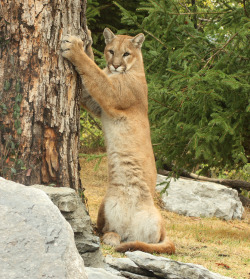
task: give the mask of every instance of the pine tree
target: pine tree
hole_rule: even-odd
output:
[[[205,164],[210,167],[225,168],[236,168],[240,167],[248,162],[250,153],[250,110],[249,59],[250,55],[249,40],[249,7],[245,1],[180,1],[151,0],[140,2],[139,8],[134,12],[129,11],[119,4],[115,3],[122,11],[122,21],[131,27],[130,34],[144,32],[146,36],[144,47],[144,57],[149,89],[150,111],[150,117],[152,129],[152,137],[158,165],[168,164],[176,167],[191,170],[198,165]]]

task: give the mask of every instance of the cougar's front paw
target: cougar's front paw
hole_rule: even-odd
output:
[[[80,53],[84,51],[83,42],[80,38],[79,38],[75,36],[67,35],[63,37],[61,41],[61,47],[62,55],[65,59],[66,58],[72,62],[73,62],[73,60],[77,59],[77,56],[81,54]]]
[[[87,35],[85,41],[86,47],[89,46],[91,46],[93,44],[93,40],[91,34],[91,30],[87,28]]]

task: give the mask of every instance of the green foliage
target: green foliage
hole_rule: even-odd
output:
[[[122,10],[122,23],[128,25],[130,29],[127,33],[134,34],[142,31],[147,36],[143,47],[149,91],[150,109],[149,113],[152,130],[152,138],[157,159],[158,166],[165,164],[174,165],[178,168],[192,169],[199,164],[206,164],[210,167],[225,168],[238,168],[247,163],[249,154],[250,137],[249,128],[250,119],[249,108],[250,93],[249,76],[249,59],[250,55],[249,40],[249,29],[250,23],[246,12],[248,8],[238,1],[194,1],[193,5],[186,1],[179,1],[152,0],[148,1],[141,1],[136,11],[132,12],[118,3],[114,3]]]
[[[86,16],[88,21],[88,26],[92,33],[94,49],[95,54],[99,57],[101,57],[105,46],[103,36],[103,31],[106,27],[111,28],[115,32],[121,31],[127,27],[127,23],[123,24],[121,21],[121,13],[120,9],[109,0],[104,0],[100,1],[96,0],[88,0]],[[133,11],[139,4],[140,0],[129,1],[123,0],[117,0],[118,3],[123,6],[125,5],[129,11]]]
[[[220,170],[212,169],[212,175],[219,178],[225,179],[229,179],[246,181],[250,182],[250,162],[240,169],[236,171],[237,170],[226,171],[228,170]],[[249,194],[250,196],[250,191]]]
[[[3,148],[0,153],[0,176],[1,176],[14,179],[12,177],[26,170],[23,160],[18,157],[20,157],[19,142],[18,142],[10,135],[8,135],[4,140]],[[0,134],[3,130],[4,132],[2,125],[0,125]]]
[[[0,176],[11,178],[16,175],[26,170],[24,163],[20,155],[19,140],[22,133],[20,118],[20,105],[23,97],[21,93],[22,93],[22,84],[18,78],[15,82],[12,80],[8,80],[4,81],[4,85],[3,90],[8,91],[13,87],[17,93],[13,99],[12,108],[10,108],[10,104],[6,105],[0,97],[1,102],[0,107],[0,138],[1,142],[0,147]],[[9,122],[6,126],[4,123],[4,119],[8,113],[12,113],[13,117],[13,128],[14,132],[13,136],[9,134],[10,129]]]
[[[80,123],[81,127],[80,137],[82,149],[90,149],[88,150],[102,148],[104,147],[104,139],[100,121],[97,119],[95,119],[89,114],[86,111],[82,110],[81,113]]]
[[[107,154],[106,153],[96,154],[88,154],[80,153],[79,156],[87,159],[87,162],[89,162],[93,160],[97,160],[97,162],[94,168],[95,171],[97,171],[100,165],[103,158],[107,156]]]
[[[183,168],[191,170],[198,165],[206,165],[207,170],[212,167],[219,169],[241,168],[249,160],[250,148],[250,141],[249,124],[250,116],[249,64],[250,50],[248,46],[249,38],[249,4],[244,1],[213,0],[201,1],[153,0],[135,1],[131,2],[119,0],[114,2],[89,0],[87,13],[89,25],[94,39],[98,63],[104,66],[102,52],[104,48],[102,34],[104,28],[109,27],[115,32],[133,35],[142,32],[146,35],[143,51],[149,90],[149,114],[152,130],[152,138],[158,166],[167,164],[174,166],[174,171]]]

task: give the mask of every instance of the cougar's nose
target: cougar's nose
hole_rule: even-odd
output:
[[[116,70],[120,65],[113,65],[113,66]]]

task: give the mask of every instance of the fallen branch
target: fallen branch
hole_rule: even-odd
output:
[[[219,184],[233,188],[237,190],[243,189],[249,191],[250,191],[250,183],[245,181],[238,180],[222,179],[209,178],[204,176],[202,176],[192,173],[190,173],[186,171],[182,171],[180,175],[184,177],[192,178],[193,179],[198,180],[211,182]],[[159,170],[159,174],[168,175],[169,175],[170,171],[164,170],[160,169],[162,170]]]

